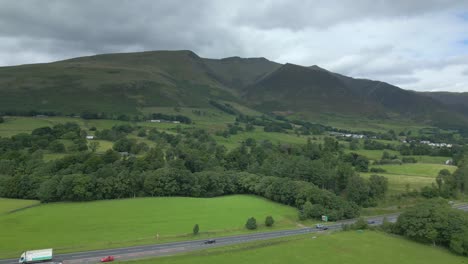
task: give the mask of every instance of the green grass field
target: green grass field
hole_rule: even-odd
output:
[[[21,133],[30,133],[34,129],[38,127],[50,126],[50,122],[45,119],[36,118],[18,117],[9,117],[5,118],[5,122],[0,124],[0,137],[9,137]]]
[[[278,263],[303,264],[377,264],[438,264],[442,263],[461,264],[468,264],[468,258],[457,256],[444,249],[421,244],[398,237],[377,232],[367,231],[360,233],[353,231],[328,234],[316,235],[314,240],[311,235],[256,242],[213,249],[181,255],[128,262],[128,263],[149,264],[157,263],[168,264],[202,263],[206,264],[233,263],[239,264],[244,263],[264,263],[273,264]]]
[[[407,187],[408,185],[410,190],[418,190],[424,186],[428,186],[435,182],[435,179],[441,169],[447,169],[453,173],[457,167],[440,164],[417,163],[413,164],[391,165],[375,165],[371,167],[385,169],[387,173],[361,173],[362,176],[368,177],[373,174],[376,174],[384,176],[389,180],[389,194],[395,194],[407,191]]]
[[[376,173],[361,173],[360,175],[365,177],[369,177],[370,175],[377,174],[385,177],[388,179],[389,187],[388,194],[396,194],[405,192],[407,190],[407,186],[409,186],[411,190],[418,190],[425,186],[430,186],[434,181],[435,183],[435,178],[419,176],[403,175],[398,174]]]
[[[173,107],[149,107],[141,109],[143,110],[141,111],[147,114],[156,113],[160,113],[172,115],[183,115],[189,117],[194,123],[197,127],[201,127],[206,129],[213,130],[224,128],[227,123],[231,123],[235,122],[235,116],[227,114],[219,110],[208,108],[198,108],[180,107],[177,113]],[[250,113],[248,108],[242,108],[242,112]],[[202,114],[200,115],[195,114],[195,111],[198,111]],[[157,125],[165,124],[164,123],[158,124]]]
[[[445,162],[449,159],[450,159],[449,157],[435,156],[419,156],[415,155],[417,156],[408,156],[415,158],[418,162],[419,163],[424,163],[441,164],[445,164]]]
[[[438,174],[440,170],[445,169],[449,170],[450,172],[454,172],[457,167],[453,166],[438,164],[413,163],[415,164],[390,165],[375,165],[371,167],[385,169],[387,174],[408,175],[413,176],[417,176],[435,178]]]
[[[435,164],[444,165],[447,160],[451,158],[449,157],[435,156],[416,155],[412,156],[402,156],[398,151],[392,150],[369,150],[361,149],[355,150],[345,149],[345,152],[348,153],[352,152],[365,156],[369,159],[372,160],[380,160],[384,151],[388,152],[391,155],[396,155],[400,158],[405,157],[412,157],[416,159],[418,163],[424,163]]]
[[[57,253],[115,247],[180,240],[193,239],[192,229],[195,224],[200,224],[200,234],[197,238],[235,234],[247,232],[244,225],[248,217],[255,216],[260,226],[258,231],[272,230],[262,225],[266,216],[272,215],[276,222],[273,229],[290,228],[296,227],[297,209],[275,203],[262,198],[244,195],[236,195],[216,198],[186,198],[178,197],[126,199],[78,203],[59,203],[47,204],[0,216],[0,257],[15,257],[25,249],[44,248],[53,247]],[[160,237],[158,242],[155,237],[159,233]]]
[[[0,198],[0,215],[8,213],[12,211],[20,209],[39,204],[39,201],[33,200],[14,199]]]
[[[353,152],[367,157],[368,159],[373,160],[380,160],[382,157],[383,152],[385,151],[392,155],[399,155],[399,153],[398,151],[390,150],[367,150],[363,149],[353,150],[346,149],[345,152],[348,153]]]
[[[113,147],[113,142],[105,140],[89,140],[88,143],[88,145],[92,142],[94,141],[99,143],[97,150],[97,152],[102,152],[102,153]]]
[[[283,143],[296,144],[306,144],[308,136],[298,136],[294,134],[289,134],[274,132],[264,132],[262,127],[256,127],[256,130],[252,132],[244,132],[234,135],[229,136],[231,137],[226,138],[219,136],[215,136],[216,141],[221,144],[225,145],[228,149],[232,149],[239,145],[242,142],[249,138],[252,138],[258,141],[268,140],[275,144],[279,142]]]

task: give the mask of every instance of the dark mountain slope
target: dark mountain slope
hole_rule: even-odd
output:
[[[317,66],[305,67],[291,64],[287,64],[245,89],[245,97],[251,105],[265,111],[284,111],[288,110],[313,113],[335,113],[345,115],[373,118],[398,118],[411,119],[420,123],[438,125],[447,128],[459,129],[468,125],[467,117],[453,111],[443,103],[428,97],[422,96],[416,92],[404,90],[384,82],[353,78],[330,72]]]
[[[341,80],[329,72],[312,69],[292,64],[285,64],[285,65],[245,89],[245,98],[254,106],[266,111],[283,111],[290,110],[297,111],[314,112],[318,111],[325,112],[354,113],[356,114],[369,112],[373,109],[379,109],[375,111],[381,111],[377,105],[360,100]]]
[[[191,51],[159,51],[149,52],[118,54],[109,54],[78,58],[53,63],[17,66],[0,68],[0,111],[23,112],[32,110],[43,111],[51,111],[63,113],[78,113],[84,111],[116,113],[136,113],[140,107],[153,106],[209,106],[209,99],[238,100],[236,96],[214,78],[210,69],[204,64],[203,60]]]
[[[462,93],[450,92],[420,92],[420,94],[430,97],[444,104],[449,106],[452,109],[467,116],[468,116],[468,93],[466,92]]]
[[[357,79],[338,74],[333,74],[342,80],[350,89],[360,96],[363,100],[376,102],[387,109],[399,114],[418,116],[424,116],[429,114],[435,110],[445,110],[446,106],[445,106],[433,99],[423,97],[412,91],[405,90],[387,83],[378,81],[363,79]]]
[[[30,111],[48,111],[65,114],[80,113],[84,111],[114,114],[136,114],[143,107],[162,106],[212,107],[209,102],[211,100],[236,102],[265,112],[278,111],[291,111],[309,116],[327,114],[364,118],[398,118],[411,119],[417,122],[453,128],[468,127],[466,102],[449,94],[422,94],[405,90],[383,82],[352,78],[331,72],[316,66],[306,67],[290,64],[282,65],[263,58],[246,58],[233,57],[218,60],[201,58],[191,51],[155,51],[145,52],[97,55],[44,64],[26,65],[0,68],[0,113],[21,114]]]
[[[229,57],[230,58],[218,59],[204,59],[204,61],[213,73],[214,72],[218,80],[228,86],[234,89],[239,90],[255,82],[264,76],[281,67],[282,65],[268,60],[264,58],[251,58]]]

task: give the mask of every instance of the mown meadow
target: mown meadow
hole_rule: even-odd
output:
[[[0,258],[18,256],[24,249],[53,248],[57,253],[134,245],[192,239],[201,239],[213,236],[221,236],[249,232],[244,226],[248,217],[255,217],[259,225],[258,231],[266,231],[276,229],[296,227],[297,215],[297,210],[291,207],[278,204],[259,197],[244,195],[235,195],[215,198],[197,198],[175,197],[143,198],[73,203],[55,203],[42,205],[8,214],[0,214]],[[34,201],[10,200],[0,199],[0,210],[4,212],[25,205],[34,204]],[[273,227],[267,227],[263,225],[265,217],[270,215],[274,217],[275,223]],[[192,233],[192,229],[196,223],[200,226],[200,232],[196,237]]]

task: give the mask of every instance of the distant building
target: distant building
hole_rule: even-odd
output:
[[[161,123],[161,120],[150,120],[151,123]]]
[[[357,139],[361,139],[366,138],[366,135],[360,134],[341,133],[339,132],[331,132],[328,134],[341,137],[353,138]]]
[[[452,144],[442,143],[434,143],[430,141],[425,140],[418,142],[421,144],[425,144],[430,146],[433,147],[442,148],[440,147],[452,148],[453,145]]]
[[[92,140],[94,139],[94,136],[90,135],[85,137],[87,138],[85,139]]]
[[[181,122],[179,121],[173,121],[174,124],[179,124]]]
[[[453,165],[453,161],[454,160],[450,159],[446,161],[445,164],[446,165]]]

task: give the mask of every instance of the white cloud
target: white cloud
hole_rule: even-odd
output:
[[[467,76],[462,73],[466,66],[462,65],[450,65],[441,69],[423,69],[415,72],[413,76],[417,77],[420,81],[410,84],[406,85],[405,88],[414,90],[431,91],[468,91],[468,85]]]

